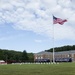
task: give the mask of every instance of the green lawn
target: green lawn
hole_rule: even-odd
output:
[[[9,65],[0,65],[0,75],[75,75],[75,63],[61,63],[59,64],[23,64],[21,65],[17,64],[11,65],[13,64]]]

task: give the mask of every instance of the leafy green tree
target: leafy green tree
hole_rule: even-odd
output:
[[[67,46],[57,47],[54,48],[55,52],[64,51],[66,51],[75,50],[75,45],[72,46],[68,45]],[[49,52],[53,52],[53,48],[46,50],[45,51]]]
[[[28,53],[28,61],[30,62],[34,62],[34,54],[32,53]]]
[[[27,62],[28,60],[28,55],[25,49],[22,54],[22,62]]]
[[[3,58],[3,52],[0,48],[0,60],[4,59]]]

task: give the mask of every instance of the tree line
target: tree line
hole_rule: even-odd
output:
[[[66,51],[75,50],[75,45],[69,46],[71,45],[66,45],[68,46],[56,47],[54,49],[55,52]],[[53,52],[53,48],[50,49],[44,51],[48,52]]]
[[[32,53],[27,53],[25,49],[23,52],[13,50],[1,49],[0,50],[0,60],[3,60],[7,62],[8,63],[14,63],[21,62],[19,63],[24,62],[34,62],[34,54]],[[55,52],[66,51],[75,50],[75,45],[69,46],[71,45],[66,45],[68,46],[56,47],[54,49]],[[53,48],[51,48],[49,49],[44,51],[49,52],[53,52]]]
[[[0,49],[0,60],[3,60],[7,62],[8,63],[14,63],[21,62],[19,63],[24,62],[33,62],[34,61],[34,57],[33,53],[27,53],[25,49],[23,52],[12,50]]]

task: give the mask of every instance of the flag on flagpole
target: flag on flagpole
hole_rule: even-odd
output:
[[[66,22],[68,21],[65,19],[58,18],[54,16],[53,17],[53,24],[57,24],[57,23],[61,25],[62,25]]]

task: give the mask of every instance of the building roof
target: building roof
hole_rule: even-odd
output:
[[[39,55],[42,54],[52,54],[52,52],[40,51],[42,52],[34,53]]]
[[[54,52],[56,54],[74,54],[75,52],[75,50],[72,50],[68,51],[64,51],[58,52]],[[48,54],[46,55],[51,54],[54,53],[52,52],[40,51],[42,52],[34,53],[39,55],[42,54]]]
[[[0,62],[6,62],[4,60],[0,60]]]
[[[59,52],[55,52],[55,54],[71,54],[75,53],[75,50],[71,50],[69,51],[65,51]]]

